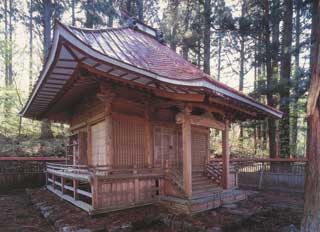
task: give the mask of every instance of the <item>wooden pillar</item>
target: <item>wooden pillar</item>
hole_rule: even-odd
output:
[[[86,146],[87,159],[88,165],[91,166],[92,164],[92,140],[91,135],[92,137],[91,130],[91,126],[87,121],[86,125],[87,135],[87,148]]]
[[[145,105],[145,109],[144,113],[145,119],[144,123],[145,137],[145,160],[148,168],[152,168],[153,166],[153,148],[152,125],[150,121],[150,104],[147,102]]]
[[[184,110],[185,117],[182,123],[182,140],[183,160],[183,185],[184,191],[188,198],[192,196],[192,158],[191,141],[192,143],[191,136],[191,125],[190,121],[188,117],[190,115],[191,111],[191,107],[186,106]]]
[[[229,122],[227,119],[225,122],[225,129],[226,130],[222,131],[222,158],[223,162],[222,167],[222,180],[223,188],[226,189],[228,188],[229,184],[229,169],[230,157],[229,138]]]
[[[111,102],[113,98],[113,96],[106,100],[106,113],[105,120],[106,132],[105,130],[106,136],[106,163],[108,166],[112,166],[113,164],[114,151],[113,146],[113,131],[112,120],[111,111],[112,113],[111,106]]]

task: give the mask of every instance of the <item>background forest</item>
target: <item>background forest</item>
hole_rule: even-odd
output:
[[[284,117],[279,121],[269,120],[233,124],[231,132],[231,150],[233,155],[255,155],[275,157],[303,156],[305,152],[306,125],[305,114],[306,97],[310,74],[309,68],[312,61],[310,54],[312,41],[311,26],[313,14],[310,0],[183,0],[58,0],[1,0],[0,6],[0,155],[31,155],[44,153],[56,155],[63,152],[61,141],[67,134],[67,125],[40,122],[18,117],[19,113],[39,75],[44,61],[49,51],[55,20],[75,26],[92,28],[115,27],[125,24],[128,16],[133,16],[146,23],[163,31],[167,45],[214,78],[234,88],[244,92],[259,101],[284,111]],[[212,148],[215,153],[219,153],[221,136],[213,131],[212,136]]]

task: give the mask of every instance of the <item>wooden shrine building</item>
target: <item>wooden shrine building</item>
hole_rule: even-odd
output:
[[[241,199],[240,191],[235,190],[236,178],[229,164],[229,142],[228,138],[230,123],[250,119],[262,119],[266,117],[281,118],[282,113],[275,109],[257,102],[251,98],[215,80],[171,50],[164,43],[160,32],[146,25],[132,20],[129,25],[121,28],[95,29],[76,28],[57,23],[55,29],[52,46],[40,76],[28,100],[21,112],[22,117],[66,123],[70,125],[70,142],[68,146],[72,156],[67,164],[47,164],[47,188],[58,195],[92,214],[122,209],[158,202],[189,213],[197,212],[219,206],[223,201]],[[217,168],[209,165],[209,137],[211,127],[222,131],[223,160]]]

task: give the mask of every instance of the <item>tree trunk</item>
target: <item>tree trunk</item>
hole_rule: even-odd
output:
[[[210,57],[211,53],[210,51],[211,35],[210,31],[211,25],[211,0],[205,0],[204,3],[204,36],[203,40],[204,44],[204,59],[203,68],[204,72],[210,75]]]
[[[218,32],[218,65],[217,70],[218,68],[217,73],[217,80],[220,81],[221,69],[221,57],[222,43],[221,32]]]
[[[13,28],[12,24],[13,12],[13,0],[9,0],[9,48],[7,52],[8,52],[8,84],[11,86],[13,83],[13,67],[12,69],[13,61],[12,59],[13,55],[13,46],[12,48],[13,43],[12,36]]]
[[[300,51],[300,30],[301,32],[300,23],[300,17],[301,13],[300,10],[301,4],[300,0],[296,0],[296,7],[295,28],[295,43],[294,60],[295,64],[294,79],[293,99],[292,106],[292,119],[291,124],[292,122],[291,133],[291,153],[293,157],[297,157],[297,147],[298,127],[298,98],[299,100],[298,93],[299,73],[299,69],[300,63],[299,65]]]
[[[8,86],[9,84],[8,64],[8,0],[4,0],[4,24],[5,28],[4,35],[4,40],[5,52],[4,56],[5,56],[4,62],[5,68],[5,85]]]
[[[273,85],[272,87],[273,81],[272,82],[273,76],[272,62],[272,58],[270,42],[270,33],[269,18],[270,20],[269,11],[269,2],[268,0],[264,0],[264,15],[263,19],[264,29],[263,33],[264,33],[263,39],[264,37],[265,49],[266,49],[265,54],[266,69],[267,87],[268,91],[266,95],[267,100],[267,104],[272,107],[274,107],[273,90]],[[272,158],[276,157],[276,127],[275,122],[272,118],[268,118],[267,123],[268,123],[268,127],[269,149],[269,157]]]
[[[51,0],[43,0],[43,26],[44,26],[43,31],[43,43],[44,61],[48,55],[51,41],[51,18],[53,9],[52,8],[52,4]],[[44,139],[50,138],[54,137],[51,129],[51,123],[46,120],[43,120],[41,124],[41,133],[40,137]]]
[[[143,22],[144,21],[143,8],[143,0],[136,0],[136,2],[138,17],[139,21]]]
[[[304,203],[304,213],[301,226],[301,232],[309,232],[320,231],[320,199],[319,195],[320,189],[320,142],[319,144],[320,136],[320,120],[319,101],[320,79],[320,61],[319,57],[320,53],[320,30],[319,26],[320,20],[320,0],[313,0],[313,6],[312,37],[313,37],[312,42],[311,57],[313,57],[311,83],[309,88],[309,92],[307,108],[308,125],[307,148],[307,154],[308,162],[306,168]]]
[[[29,93],[31,93],[33,85],[33,9],[32,11],[33,5],[32,6],[33,0],[30,0],[29,5],[30,3],[29,10]]]
[[[293,0],[284,0],[283,5],[283,19],[282,40],[281,63],[281,80],[280,103],[280,109],[283,113],[283,117],[280,121],[280,157],[290,157],[290,119],[289,121],[290,113],[290,86],[291,64],[291,54],[292,32]]]
[[[171,16],[170,17],[172,23],[171,27],[172,29],[170,35],[170,48],[174,51],[176,51],[177,47],[177,38],[178,24],[177,19],[178,13],[179,1],[173,0],[169,0],[168,4],[168,8],[169,6]]]
[[[75,0],[71,0],[71,4],[72,16],[71,15],[72,19],[72,25],[75,26]],[[32,0],[31,1],[32,3]]]
[[[86,18],[85,25],[84,23],[85,27],[89,28],[93,28],[93,27],[95,23],[94,16],[95,18],[95,2],[93,1],[88,0],[87,3],[85,14]]]
[[[114,15],[115,11],[114,13],[113,2],[112,0],[109,0],[109,4],[108,19],[107,26],[109,27],[113,27]]]
[[[245,53],[245,35],[240,30],[240,60],[239,64],[240,68],[239,75],[239,91],[243,92],[244,84],[244,75]],[[241,151],[243,150],[243,143],[244,131],[242,123],[240,123],[240,130],[239,139]],[[245,0],[243,0],[241,12],[241,18],[244,18],[246,14],[246,10],[247,4]]]

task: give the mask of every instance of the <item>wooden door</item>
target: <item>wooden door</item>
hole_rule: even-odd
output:
[[[105,165],[107,164],[106,149],[106,142],[105,144],[106,138],[106,130],[105,121],[103,121],[91,126],[91,136],[92,156],[92,165],[96,166],[99,165]]]
[[[160,127],[156,127],[154,130],[154,166],[157,167],[165,167],[165,163],[168,159],[169,164],[172,168],[176,166],[178,162],[177,151],[177,134],[175,129],[171,128]]]

